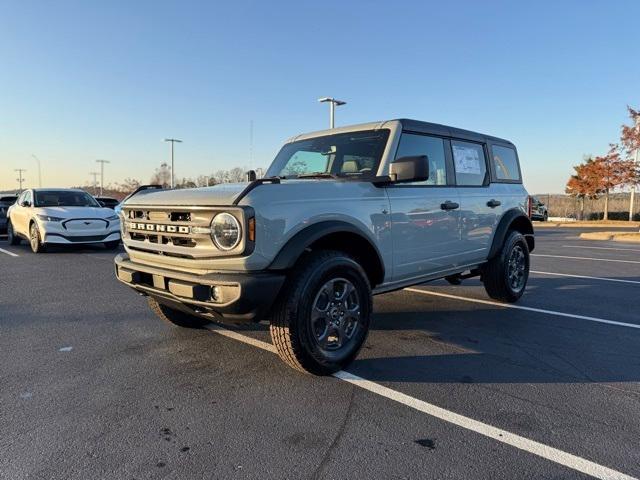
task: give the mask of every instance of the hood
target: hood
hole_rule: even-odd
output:
[[[150,190],[141,192],[128,199],[123,206],[137,205],[146,206],[219,206],[232,205],[235,200],[242,191],[247,187],[248,183],[232,183],[228,184],[221,184],[210,187],[190,189],[160,190]]]
[[[115,214],[113,210],[108,208],[92,207],[73,207],[59,206],[55,207],[38,207],[36,213],[46,215],[68,219],[73,218],[98,218],[105,219],[114,215]]]

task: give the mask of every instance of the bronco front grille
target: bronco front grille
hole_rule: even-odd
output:
[[[221,211],[225,211],[235,214],[235,209],[211,207],[133,207],[123,208],[122,214],[125,224],[123,239],[126,245],[133,250],[160,255],[185,258],[199,258],[217,256],[223,254],[229,254],[229,252],[222,252],[216,247],[211,238],[211,223],[215,215]],[[241,225],[245,225],[241,208],[237,211],[237,217]],[[242,241],[237,250],[242,250]]]

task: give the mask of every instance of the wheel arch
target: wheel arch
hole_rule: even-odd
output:
[[[528,245],[529,251],[533,251],[535,247],[534,231],[532,223],[528,216],[523,213],[520,209],[515,208],[505,212],[497,226],[489,254],[488,259],[494,258],[500,251],[509,231],[517,231],[524,235]]]
[[[309,226],[294,235],[281,249],[269,266],[269,270],[286,270],[292,268],[304,253],[311,250],[328,249],[342,251],[354,257],[366,272],[372,287],[384,283],[385,269],[381,254],[373,241],[357,227],[349,223],[335,220],[337,221],[323,221]]]

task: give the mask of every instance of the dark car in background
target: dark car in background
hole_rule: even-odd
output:
[[[94,197],[102,207],[114,209],[120,202],[116,199],[111,197],[99,196],[95,196],[97,197]]]
[[[10,195],[0,196],[0,233],[5,234],[7,231],[7,211],[10,206],[15,203],[17,198],[17,194]]]
[[[546,221],[548,220],[548,208],[538,197],[532,196],[530,202],[531,200],[531,220]]]

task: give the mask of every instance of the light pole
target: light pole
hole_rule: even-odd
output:
[[[321,103],[326,103],[327,101],[330,105],[330,127],[331,129],[335,128],[335,107],[338,106],[345,105],[347,102],[336,99],[332,97],[324,97],[317,100]]]
[[[633,221],[634,209],[635,193],[636,186],[634,182],[631,187],[630,204],[629,217],[629,221]],[[637,166],[639,161],[640,143],[636,146],[635,155],[635,165]],[[636,119],[636,124],[635,128],[638,136],[640,136],[640,118]]]
[[[106,163],[110,163],[110,161],[101,159],[97,159],[96,162],[101,164],[100,165],[101,170],[100,175],[101,175],[100,186],[100,196],[104,195],[103,194],[104,178],[104,164]]]
[[[22,175],[26,170],[27,169],[14,169],[18,174],[19,175],[17,179],[16,179],[19,183],[19,192],[22,192],[22,185],[25,180]]]
[[[173,138],[165,138],[164,141],[166,142],[170,142],[171,144],[171,188],[174,188],[174,145],[177,141],[177,143],[182,143],[182,140],[177,139]]]
[[[38,177],[39,185],[40,189],[42,187],[41,170],[41,164],[39,158],[34,154],[32,154],[32,157],[36,160],[38,168]]]

